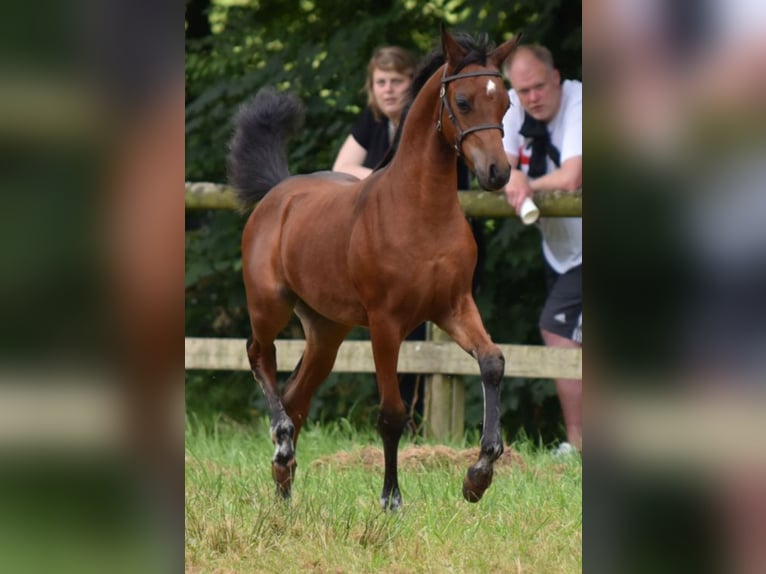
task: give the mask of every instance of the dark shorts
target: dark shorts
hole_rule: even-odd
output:
[[[540,328],[582,344],[582,264],[560,275],[546,263],[546,276],[548,295],[541,314],[539,324]]]

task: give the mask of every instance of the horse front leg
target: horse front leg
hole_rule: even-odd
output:
[[[403,339],[397,327],[388,321],[384,320],[376,324],[371,321],[370,328],[373,354],[376,370],[377,384],[380,396],[380,408],[377,425],[383,443],[385,468],[384,475],[384,482],[380,500],[381,507],[385,510],[396,510],[402,506],[402,499],[398,481],[398,445],[407,421],[406,408],[401,398],[397,369],[399,349]]]
[[[500,384],[502,380],[504,371],[504,358],[499,349],[493,344],[483,350],[477,352],[484,394],[484,414],[480,453],[480,457],[476,464],[469,468],[464,479],[462,491],[465,499],[470,502],[478,502],[492,482],[495,461],[502,455],[504,449],[499,425],[500,411]]]
[[[479,460],[468,469],[463,484],[462,492],[465,499],[470,502],[478,502],[492,482],[495,462],[502,454],[504,449],[500,429],[500,387],[504,372],[505,361],[502,352],[491,340],[484,327],[473,299],[469,296],[462,300],[454,312],[437,324],[455,340],[459,345],[476,359],[479,364],[484,395],[484,411]]]

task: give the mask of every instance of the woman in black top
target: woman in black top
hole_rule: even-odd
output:
[[[403,48],[391,46],[376,49],[369,63],[365,87],[368,98],[368,103],[340,150],[333,166],[333,171],[349,173],[362,179],[368,176],[383,159],[390,146],[399,123],[403,109],[409,98],[409,88],[414,75],[417,63],[412,54]]]

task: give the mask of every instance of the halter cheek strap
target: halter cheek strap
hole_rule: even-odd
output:
[[[457,155],[461,156],[461,148],[463,139],[469,134],[478,131],[490,129],[498,129],[504,134],[503,124],[483,124],[471,127],[465,130],[462,129],[456,117],[446,96],[446,86],[451,82],[460,79],[482,76],[491,76],[502,77],[501,72],[489,71],[479,71],[447,76],[447,65],[445,65],[443,75],[441,80],[440,99],[440,107],[437,125],[437,132],[442,132],[442,117],[445,107],[448,117],[457,131],[457,139],[454,145]]]

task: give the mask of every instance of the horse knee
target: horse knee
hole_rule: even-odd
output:
[[[388,436],[396,436],[397,438],[401,435],[406,424],[407,418],[406,410],[402,405],[402,409],[388,410],[381,410],[378,416],[377,427],[380,434],[385,437]]]
[[[504,372],[504,368],[505,362],[503,354],[498,350],[497,351],[480,357],[479,363],[482,381],[488,384],[499,384],[502,379]]]

